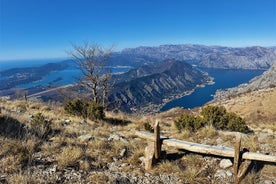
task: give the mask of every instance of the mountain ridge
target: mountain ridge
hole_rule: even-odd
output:
[[[197,70],[187,63],[181,61],[173,60],[167,60],[157,65],[153,65],[143,66],[120,75],[117,75],[114,81],[117,81],[114,86],[109,96],[109,101],[113,104],[112,108],[117,108],[124,111],[136,111],[141,108],[146,107],[152,110],[150,105],[159,105],[165,102],[164,100],[180,94],[186,93],[201,85],[208,83],[210,80],[208,76]],[[136,73],[143,70],[143,68],[154,68],[150,73],[138,75],[134,79],[132,75]],[[126,76],[130,75],[130,77]]]
[[[183,60],[196,65],[203,68],[233,69],[268,69],[272,65],[274,60],[276,60],[276,51],[274,48],[266,47],[255,46],[249,47],[240,47],[242,48],[234,47],[214,46],[210,46],[191,44],[180,44],[178,45],[162,45],[154,47],[145,47],[129,48],[125,49],[120,52],[123,55],[134,55],[142,57],[142,56],[150,58],[161,59],[170,59]]]

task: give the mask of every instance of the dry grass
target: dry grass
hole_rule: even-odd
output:
[[[29,176],[25,175],[27,174],[18,173],[19,174],[14,174],[9,176],[8,178],[8,182],[10,183],[19,184],[26,184],[31,182],[29,182],[30,180]]]
[[[105,184],[109,182],[109,178],[108,177],[105,173],[101,172],[99,172],[91,174],[88,178],[88,182],[94,183],[97,184]]]
[[[33,104],[29,103],[24,114],[3,111],[24,124],[29,124],[29,114],[35,114],[40,112],[48,119],[52,119],[51,127],[56,131],[47,141],[37,137],[30,136],[23,140],[4,139],[7,143],[13,140],[19,149],[24,151],[16,151],[15,155],[19,155],[24,152],[28,155],[25,163],[30,163],[33,159],[34,154],[38,153],[41,157],[52,164],[58,163],[58,169],[64,169],[68,167],[74,167],[74,169],[86,171],[91,174],[85,180],[91,183],[108,183],[110,178],[105,173],[109,163],[114,162],[119,164],[126,163],[127,167],[119,168],[120,172],[130,173],[140,175],[144,175],[144,171],[142,163],[140,159],[143,156],[147,141],[136,137],[133,132],[139,129],[143,129],[143,122],[150,122],[152,126],[157,119],[161,119],[160,126],[163,135],[187,141],[200,142],[205,139],[209,141],[205,144],[213,144],[220,137],[224,144],[232,148],[235,141],[235,135],[222,134],[214,129],[213,127],[207,126],[195,133],[187,131],[178,132],[174,127],[173,122],[176,117],[179,117],[183,110],[179,109],[155,115],[141,117],[132,115],[107,113],[107,117],[116,121],[129,121],[129,124],[121,125],[115,125],[111,123],[102,121],[101,122],[87,121],[87,124],[79,124],[83,119],[66,115],[62,109],[53,105],[50,107],[44,104],[38,103]],[[185,183],[211,183],[211,179],[214,173],[214,169],[212,165],[208,166],[202,156],[193,154],[189,154],[175,160],[163,160],[153,168],[153,173],[161,173],[176,174]],[[4,149],[0,150],[0,169],[5,168],[4,173],[9,174],[9,183],[21,183],[35,181],[27,174],[18,174],[22,169],[22,164],[24,162],[11,154],[7,154],[11,149],[7,144],[2,144]],[[242,146],[247,147],[252,151],[259,150],[260,146],[256,141],[256,135],[243,136]],[[21,101],[11,102],[7,101],[2,104],[8,109],[23,108],[26,103]],[[264,167],[261,174],[271,176],[275,175],[274,167]],[[78,136],[90,134],[94,139],[84,142],[79,142]],[[263,123],[258,125],[262,129],[276,129],[274,124]],[[128,141],[108,140],[109,136],[113,134],[118,135]],[[273,142],[272,137],[263,140],[267,143]],[[254,181],[254,177],[249,176],[245,181]],[[65,124],[65,119],[70,119],[70,122]],[[120,154],[125,148],[126,152],[121,156]],[[264,112],[258,111],[259,115]]]
[[[269,125],[274,125],[275,127],[276,115],[276,88],[271,89],[258,91],[254,91],[249,93],[243,94],[233,98],[229,99],[222,100],[218,102],[215,102],[214,105],[222,105],[228,110],[226,111],[234,112],[241,116],[242,117],[244,117],[251,126],[258,126],[259,123],[261,123]]]
[[[182,170],[176,162],[169,161],[165,160],[166,161],[163,161],[160,163],[155,167],[155,171],[163,173],[169,173],[167,174],[177,173],[181,173],[182,171]]]
[[[250,152],[256,152],[260,150],[259,142],[258,141],[258,137],[255,135],[244,135],[243,137],[242,135],[241,147],[242,147],[246,148],[250,150]]]
[[[56,159],[58,163],[58,167],[62,169],[63,169],[69,166],[77,166],[75,165],[79,164],[79,160],[83,155],[83,150],[81,148],[69,146],[65,146],[67,147],[62,148],[61,154],[57,155]]]
[[[217,129],[216,131],[214,127],[210,125],[207,125],[201,129],[197,132],[197,136],[201,138],[211,138],[211,139],[215,138],[218,134]]]

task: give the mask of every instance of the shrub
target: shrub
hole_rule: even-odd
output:
[[[74,99],[71,101],[66,102],[64,106],[64,111],[65,109],[66,113],[77,116],[81,116],[85,118],[87,118],[87,104],[83,102],[79,99]]]
[[[224,115],[223,119],[226,119],[227,125],[225,129],[233,131],[237,131],[245,133],[250,133],[251,131],[247,125],[246,126],[245,120],[234,113],[228,113]]]
[[[154,132],[154,128],[151,126],[149,122],[147,122],[143,124],[145,130],[152,133]]]
[[[87,118],[91,119],[92,120],[100,120],[105,118],[104,107],[101,105],[97,103],[93,102],[84,102],[79,99],[75,99],[71,101],[69,101],[64,105],[64,109],[66,112],[67,113],[76,116],[80,116],[86,119]]]
[[[94,102],[91,102],[86,105],[87,107],[87,117],[92,120],[94,119],[99,120],[101,120],[105,118],[104,108],[103,106],[99,104]]]
[[[181,117],[175,121],[175,125],[178,130],[180,131],[184,130],[188,130],[194,132],[198,130],[202,127],[208,124],[218,130],[222,130],[237,131],[245,133],[250,133],[251,131],[246,124],[244,119],[240,117],[234,113],[231,113],[227,112],[225,108],[221,106],[208,106],[204,108],[203,108],[201,112],[202,118],[198,116],[194,116],[186,113],[181,115]]]
[[[50,125],[51,123],[51,121],[45,119],[45,117],[40,113],[38,113],[38,115],[37,113],[31,121],[30,124],[30,128],[33,130],[36,135],[42,138],[46,138],[50,133],[52,130]]]
[[[199,129],[204,126],[205,123],[204,122],[202,118],[198,116],[197,117],[186,113],[185,113],[181,115],[181,117],[174,122],[176,127],[179,131],[186,130],[193,131],[193,132],[198,130]]]
[[[32,154],[32,150],[28,149],[28,147],[23,144],[19,141],[10,141],[6,143],[2,148],[3,149],[6,156],[10,156],[14,157],[15,160],[14,160],[18,165],[19,168],[21,168],[27,165],[28,164]]]
[[[217,125],[220,123],[221,119],[226,113],[226,109],[222,106],[207,106],[202,109],[201,113],[202,117],[203,115],[204,121],[209,122],[207,123],[214,125],[212,126],[216,127],[221,125]]]
[[[236,114],[227,112],[225,108],[221,106],[208,106],[204,108],[203,107],[201,114],[202,115],[204,120],[209,123],[215,128],[219,130],[239,131],[240,132],[247,133],[251,132],[251,131],[246,124],[244,119],[240,117]]]

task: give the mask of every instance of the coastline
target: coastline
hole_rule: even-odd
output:
[[[196,85],[196,87],[191,90],[187,91],[182,92],[184,93],[172,95],[162,100],[164,101],[160,104],[154,104],[150,103],[144,106],[139,108],[139,110],[137,109],[134,111],[132,112],[138,114],[142,115],[141,114],[145,115],[151,113],[149,114],[154,114],[162,112],[160,110],[168,103],[174,100],[181,98],[185,96],[191,95],[195,90],[199,88],[203,88],[207,86],[205,85],[213,85],[215,84],[214,79],[213,77],[209,77],[206,83],[200,84],[201,85]]]

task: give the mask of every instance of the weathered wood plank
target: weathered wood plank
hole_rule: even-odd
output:
[[[154,159],[154,142],[149,142],[147,147],[145,149],[145,170],[151,170],[152,168],[153,163]]]
[[[154,126],[154,139],[155,139],[154,141],[155,145],[154,150],[155,159],[159,159],[159,158],[161,154],[161,147],[160,132],[159,121],[157,120]]]
[[[234,150],[233,148],[218,146],[214,146],[201,144],[185,141],[175,139],[171,139],[166,137],[161,136],[162,144],[169,146],[175,147],[179,149],[183,149],[189,151],[198,153],[215,155],[233,158],[234,156]],[[247,152],[242,155],[242,159],[247,159],[251,160],[264,161],[269,162],[276,163],[276,156],[271,155],[267,155],[258,153]],[[142,138],[154,141],[154,137],[153,134],[146,132],[142,131],[138,131],[137,130],[136,135]]]
[[[241,135],[238,133],[236,137],[235,149],[234,158],[234,165],[233,167],[235,178],[237,178],[239,167],[240,162],[240,158],[241,154],[240,156],[241,139]]]

